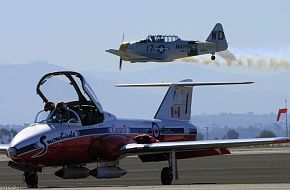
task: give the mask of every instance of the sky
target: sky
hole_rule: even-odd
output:
[[[138,1],[130,0],[114,1],[110,0],[102,1],[51,0],[47,1],[30,0],[22,1],[7,1],[1,0],[0,5],[0,64],[23,64],[34,61],[44,61],[75,70],[91,70],[116,71],[119,58],[106,52],[105,49],[118,48],[124,32],[126,42],[145,38],[149,34],[176,34],[183,39],[204,41],[217,21],[223,24],[229,46],[236,54],[248,53],[253,54],[268,52],[272,54],[283,56],[290,55],[290,24],[289,20],[290,16],[290,1],[276,0],[243,0],[229,1],[225,0],[213,1],[198,1],[186,0],[182,1],[166,0],[142,0]],[[127,64],[127,70],[123,72],[154,68],[159,65],[150,63],[137,66]],[[232,71],[226,69],[227,73]]]
[[[211,97],[210,89],[206,90],[201,89],[194,94],[198,102],[194,104],[194,114],[228,112],[242,112],[253,111],[259,113],[266,113],[275,112],[279,107],[284,106],[284,98],[290,99],[288,74],[290,70],[290,8],[290,1],[280,0],[237,0],[233,1],[225,0],[213,1],[205,0],[201,1],[185,0],[181,1],[173,0],[130,0],[114,1],[110,0],[102,1],[88,0],[84,1],[76,0],[51,0],[47,1],[31,0],[20,1],[12,0],[8,1],[0,0],[0,65],[6,65],[25,64],[33,62],[47,62],[69,70],[91,74],[98,78],[98,72],[102,80],[109,81],[110,84],[123,82],[127,83],[142,82],[168,82],[177,81],[187,78],[192,78],[196,81],[215,81],[222,78],[228,81],[257,79],[257,81],[246,96],[232,93],[233,100],[222,106],[223,110],[219,110],[220,102],[226,102],[228,98],[223,96],[232,92],[223,89],[219,96]],[[217,60],[222,64],[204,64],[200,63],[190,67],[188,63],[181,62],[169,63],[147,63],[131,64],[123,61],[123,71],[118,71],[119,58],[104,51],[111,48],[118,49],[124,33],[126,42],[144,39],[150,34],[174,34],[185,40],[205,40],[214,26],[217,22],[222,23],[230,51],[237,57],[242,59],[244,64],[240,66],[224,64],[221,57],[217,56]],[[129,100],[133,97],[128,93],[128,98],[112,105],[110,100],[117,97],[106,98],[107,94],[115,94],[108,92],[102,94],[106,107],[124,107],[130,104],[133,110],[140,101],[137,97],[135,105]],[[150,119],[159,105],[159,101],[154,107],[147,104],[145,116]],[[273,63],[281,63],[281,68],[264,66],[271,64],[269,60]],[[26,81],[11,77],[20,86],[26,86],[20,83]],[[13,99],[0,101],[0,105],[5,105],[5,101],[13,103]],[[264,59],[268,60],[263,66],[258,64]],[[159,93],[158,101],[162,100],[164,93]],[[122,116],[122,110],[115,109],[116,113]],[[255,96],[260,98],[256,100],[246,101]],[[210,59],[210,55],[204,55],[202,59]],[[283,79],[279,80],[280,73]],[[204,106],[205,101],[208,105]],[[237,103],[233,106],[233,102]]]

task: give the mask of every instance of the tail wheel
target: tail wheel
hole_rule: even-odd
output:
[[[212,60],[215,60],[215,56],[213,54],[211,57]]]
[[[24,178],[27,188],[38,188],[38,177],[37,172],[33,171],[25,171],[24,174]]]
[[[173,179],[173,175],[171,169],[168,167],[164,167],[161,172],[161,181],[163,185],[171,185]]]

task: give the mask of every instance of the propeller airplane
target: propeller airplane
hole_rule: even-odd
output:
[[[130,61],[131,63],[142,62],[171,62],[182,58],[201,55],[206,54],[212,54],[211,59],[215,61],[215,53],[227,50],[228,46],[225,35],[223,29],[222,24],[217,23],[206,40],[205,42],[197,41],[189,41],[180,39],[177,35],[149,35],[146,39],[138,41],[128,42],[124,42],[124,36],[121,44],[119,50],[113,49],[107,49],[106,51],[112,54],[116,55],[120,57],[119,66],[120,71],[122,67],[122,61]]]

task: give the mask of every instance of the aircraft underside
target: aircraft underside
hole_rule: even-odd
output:
[[[29,151],[26,146],[27,153],[19,156],[17,160],[11,161],[9,162],[9,166],[15,169],[22,170],[25,174],[29,187],[34,187],[33,184],[37,184],[37,172],[42,172],[42,167],[48,167],[63,166],[63,168],[55,172],[55,175],[63,179],[79,179],[91,176],[101,179],[106,178],[118,178],[126,174],[127,171],[119,167],[119,160],[123,158],[122,152],[118,152],[120,145],[124,145],[129,141],[134,141],[139,135],[138,143],[150,143],[152,137],[148,135],[133,134],[129,135],[118,135],[89,136],[66,140],[61,142],[50,145],[48,145],[46,154],[40,157],[34,157],[43,151],[43,147]],[[162,170],[164,178],[170,178],[168,179],[163,179],[164,184],[168,184],[173,179],[171,165],[177,164],[176,160],[172,164],[172,157],[170,153],[160,153],[156,154],[149,154],[139,155],[140,160],[143,162],[148,162],[169,161],[169,166]],[[225,148],[213,149],[192,151],[176,152],[176,159],[182,159],[227,154],[231,153]],[[165,135],[164,139],[184,139],[184,135]],[[86,164],[91,162],[99,162],[99,168],[90,168],[85,167]],[[194,139],[196,135],[188,135],[187,139]],[[86,145],[91,144],[89,148],[95,150],[92,153]],[[31,160],[34,156],[33,161]]]

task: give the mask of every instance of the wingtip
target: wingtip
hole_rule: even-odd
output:
[[[284,137],[279,140],[281,143],[289,143],[290,142],[290,138],[288,137]]]
[[[105,51],[110,53],[115,50],[113,49],[107,49]]]

